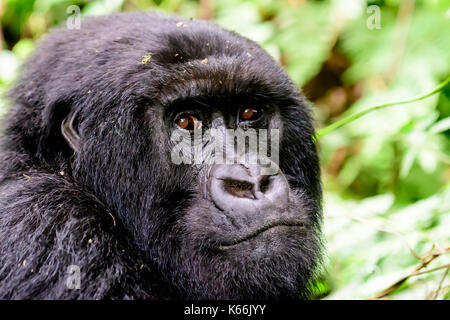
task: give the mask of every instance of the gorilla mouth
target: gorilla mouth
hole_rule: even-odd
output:
[[[305,228],[305,225],[303,223],[295,222],[286,222],[278,221],[269,224],[258,229],[234,240],[230,241],[223,241],[219,243],[219,249],[226,249],[254,238],[267,231],[273,228],[282,226],[283,227],[290,227]]]

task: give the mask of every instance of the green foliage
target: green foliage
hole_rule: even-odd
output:
[[[305,92],[314,102],[318,125],[323,126],[371,107],[428,93],[450,75],[450,2],[446,0],[321,0],[218,0],[214,1],[174,0],[5,0],[1,9],[0,94],[5,92],[17,74],[18,66],[30,54],[37,40],[51,27],[64,24],[69,15],[66,10],[69,5],[79,5],[83,15],[95,15],[121,11],[146,10],[161,10],[195,18],[209,16],[221,25],[257,41],[285,68],[297,85],[305,87]],[[443,91],[420,101],[374,111],[331,132],[319,140],[325,193],[324,202],[325,228],[328,251],[326,273],[312,286],[316,298],[368,298],[387,288],[423,263],[418,257],[450,247],[450,86],[446,86]],[[388,295],[394,299],[417,298],[450,299],[450,276],[444,269],[410,277]],[[368,29],[367,21],[371,14],[366,11],[368,4],[380,7],[380,29]],[[449,256],[442,253],[421,270],[438,267],[449,263]],[[8,108],[5,100],[0,98],[0,116]]]

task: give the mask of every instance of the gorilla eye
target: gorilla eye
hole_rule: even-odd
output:
[[[191,131],[193,130],[200,129],[202,126],[202,122],[196,117],[192,115],[184,115],[180,117],[179,117],[176,123],[179,128]]]
[[[261,117],[262,113],[262,111],[257,109],[251,108],[244,108],[246,109],[241,109],[239,113],[239,117],[241,121],[254,121]]]

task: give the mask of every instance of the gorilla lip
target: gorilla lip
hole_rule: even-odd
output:
[[[288,222],[278,221],[269,224],[245,235],[234,240],[230,241],[224,241],[220,242],[218,247],[221,249],[226,249],[230,247],[232,247],[243,242],[247,241],[256,237],[272,228],[281,226],[288,227],[296,227],[303,228],[306,226],[302,223],[298,222]]]

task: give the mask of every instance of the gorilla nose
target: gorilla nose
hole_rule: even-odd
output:
[[[289,189],[288,184],[283,174],[279,171],[271,175],[261,175],[261,167],[257,165],[247,165],[237,164],[231,165],[221,164],[214,166],[211,170],[208,183],[209,193],[215,205],[220,209],[224,211],[237,212],[252,212],[270,209],[285,209],[288,203]]]

